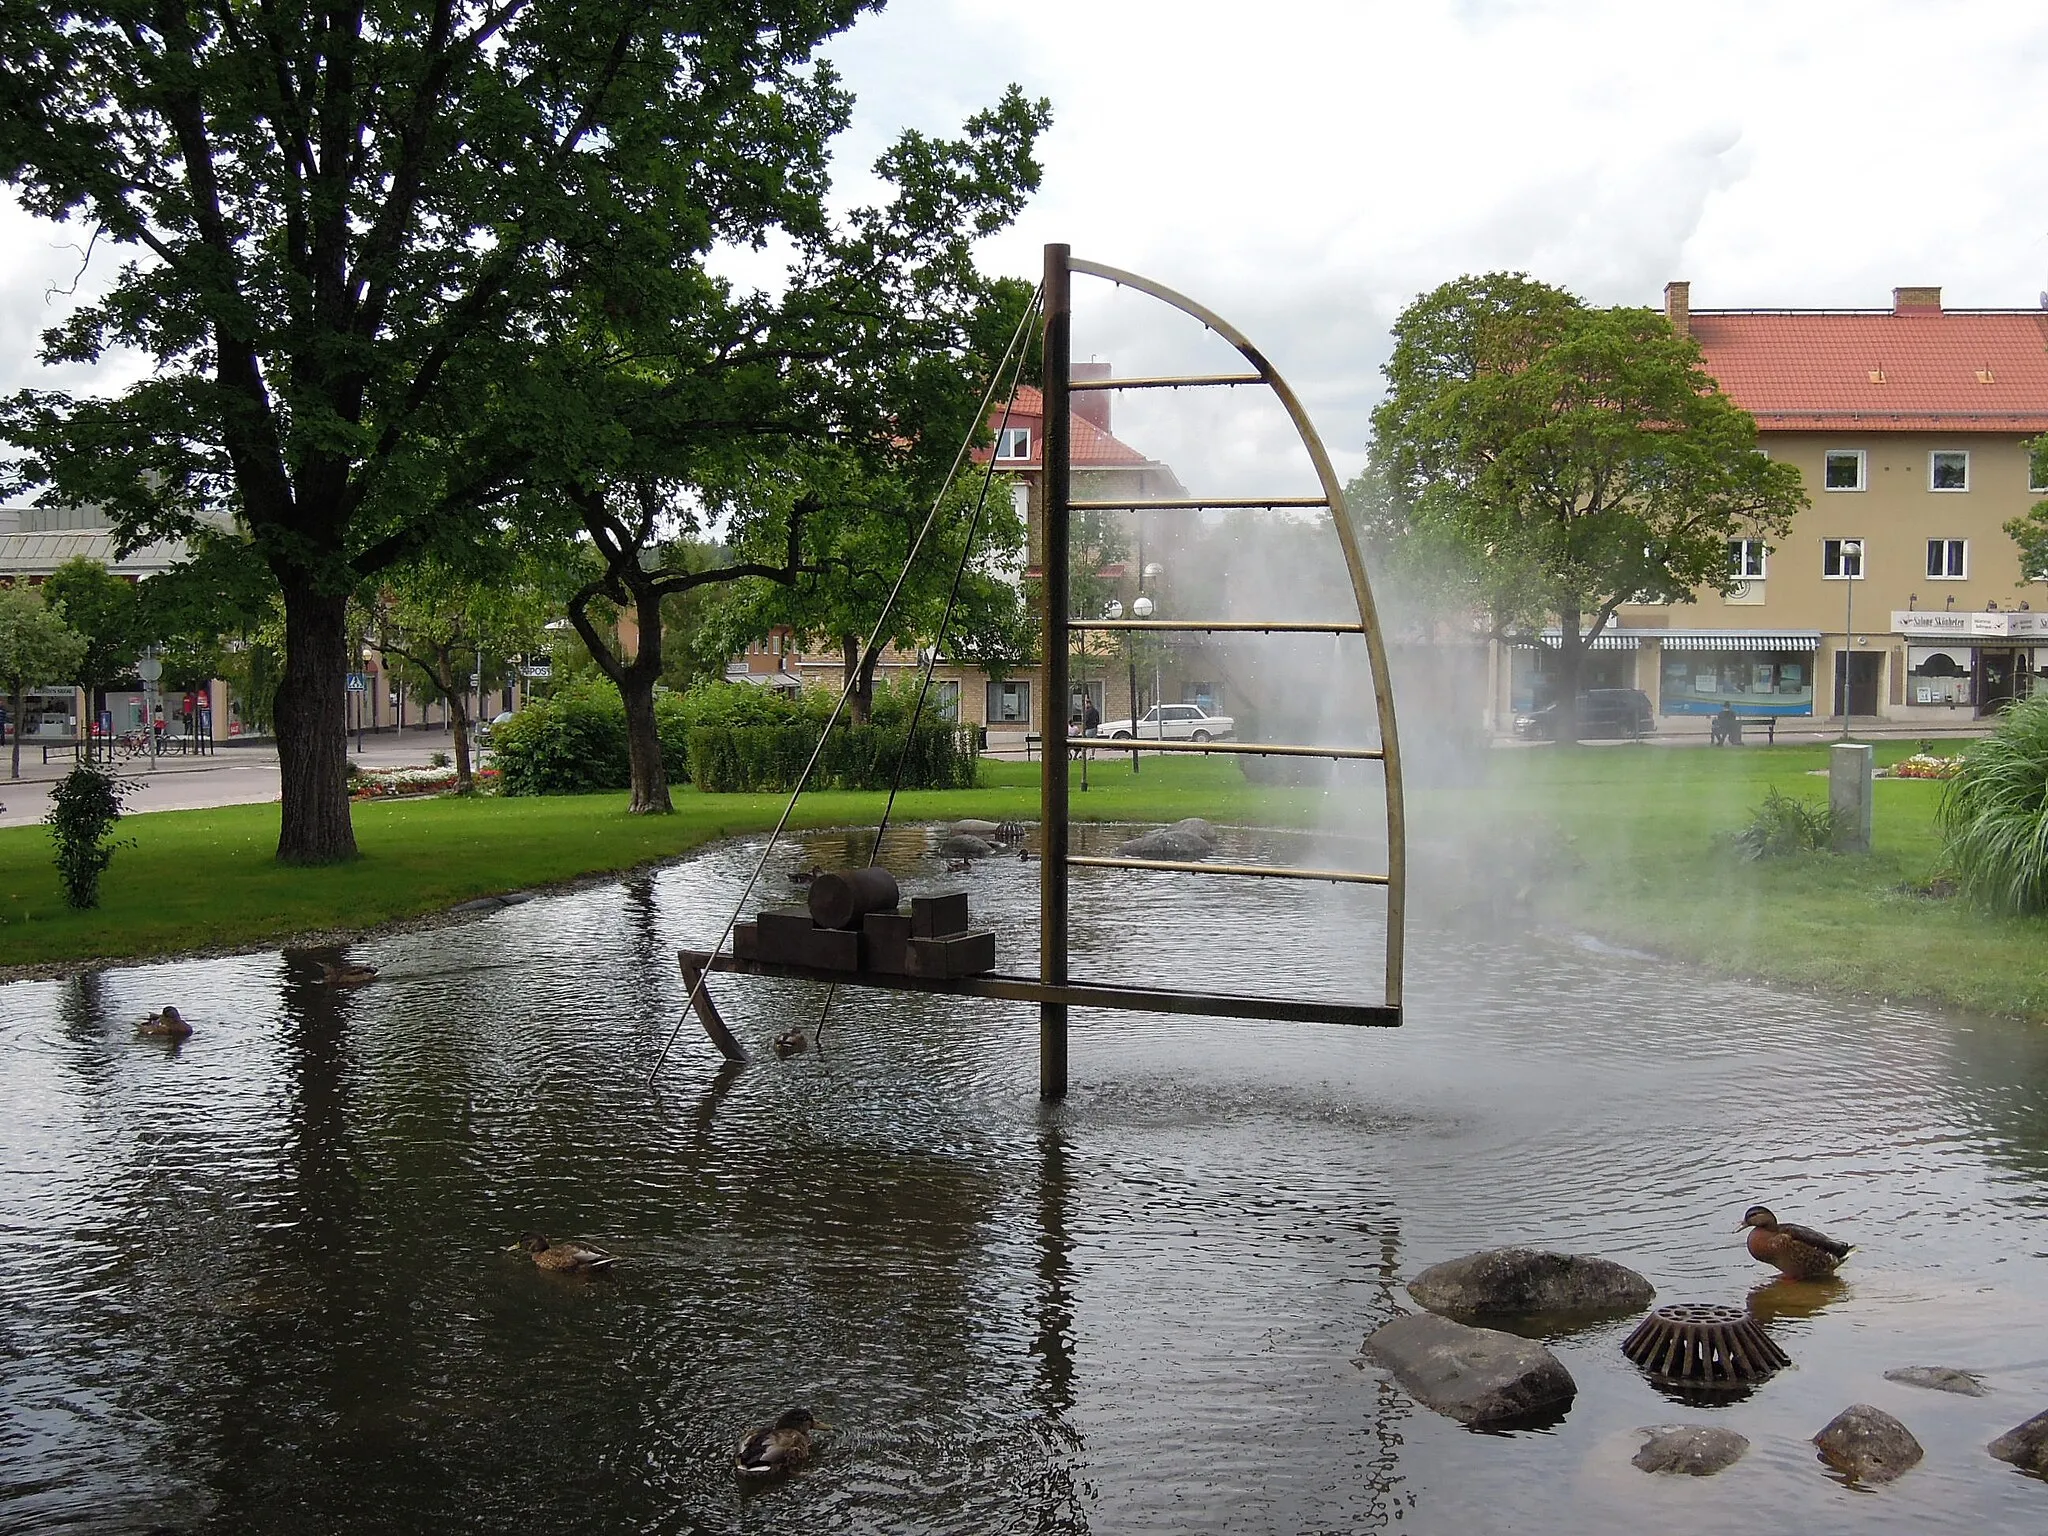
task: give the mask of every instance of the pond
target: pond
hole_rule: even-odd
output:
[[[1068,1103],[1037,1105],[1035,1010],[1014,1005],[842,990],[820,1049],[781,1063],[766,1041],[816,1016],[817,987],[720,977],[725,1014],[761,1057],[727,1073],[692,1023],[650,1090],[647,1071],[681,1014],[676,947],[713,940],[761,845],[742,841],[641,876],[354,948],[384,975],[359,992],[328,991],[312,957],[260,953],[0,987],[6,1114],[0,1117],[0,1530],[433,1532],[531,1525],[566,1531],[1634,1531],[2023,1529],[2048,1519],[2048,1487],[1987,1457],[1984,1443],[2048,1404],[2048,1033],[2016,1023],[1794,996],[1572,941],[1420,919],[1411,934],[1410,1021],[1398,1031],[1077,1013]],[[1666,1300],[1756,1301],[1795,1364],[1748,1397],[1706,1409],[1668,1402],[1620,1356],[1628,1320],[1551,1338],[1581,1389],[1564,1421],[1543,1431],[1478,1435],[1424,1410],[1357,1356],[1364,1335],[1408,1303],[1401,1282],[1437,1260],[1510,1241],[1604,1255],[1642,1270]],[[1074,882],[1075,975],[1347,997],[1377,971],[1379,903],[1371,892],[1100,870]],[[1037,866],[1003,858],[950,878],[911,828],[887,852],[912,890],[964,882],[1014,970],[1034,965]],[[1857,1400],[1898,1413],[1928,1447],[1926,1462],[1886,1489],[1845,1489],[1817,1464],[1808,1436]],[[1859,1244],[1836,1288],[1773,1286],[1732,1229],[1755,1200]],[[801,1403],[835,1426],[811,1470],[758,1492],[735,1486],[730,1449],[745,1426]],[[1754,1442],[1742,1463],[1710,1480],[1652,1478],[1629,1466],[1638,1424],[1723,1422]],[[613,1275],[579,1282],[546,1275],[506,1246],[527,1229],[593,1240],[621,1256]],[[1982,1370],[1992,1395],[1976,1400],[1887,1383],[1885,1369],[1922,1363]],[[169,1000],[198,1025],[181,1049],[133,1037],[133,1021]],[[783,870],[848,856],[832,834],[777,853],[769,895],[792,898]]]

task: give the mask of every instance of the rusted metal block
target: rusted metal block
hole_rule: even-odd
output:
[[[764,962],[787,964],[808,964],[807,953],[808,937],[816,928],[807,908],[788,907],[761,910],[756,919],[758,958]]]
[[[819,969],[854,971],[860,968],[862,935],[856,930],[813,927],[803,939],[802,952],[796,963]]]
[[[911,937],[923,939],[942,938],[967,932],[969,917],[967,892],[961,891],[932,896],[914,897],[911,903]]]
[[[913,937],[908,941],[906,974],[933,979],[949,979],[981,975],[994,969],[996,961],[996,934],[994,930],[976,930],[933,938]]]
[[[863,915],[869,912],[894,910],[899,900],[899,889],[893,874],[880,866],[822,873],[815,877],[809,888],[808,907],[811,915],[821,928],[857,928]]]
[[[862,923],[862,934],[865,944],[866,969],[887,974],[908,974],[907,948],[911,935],[911,918],[906,913],[892,912],[867,912]]]
[[[757,923],[751,920],[735,922],[732,931],[732,953],[737,959],[756,960],[760,959],[759,944],[759,933]]]

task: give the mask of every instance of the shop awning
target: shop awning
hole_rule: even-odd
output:
[[[1633,651],[1639,648],[1640,635],[1634,632],[1606,630],[1587,642],[1587,649],[1606,651]],[[1562,631],[1555,627],[1541,631],[1541,645],[1554,647],[1562,638]],[[1518,647],[1534,649],[1538,647],[1538,641],[1527,638],[1518,638],[1511,642]]]
[[[1671,630],[1656,633],[1665,652],[1814,652],[1818,650],[1821,636],[1819,631],[1768,632]]]

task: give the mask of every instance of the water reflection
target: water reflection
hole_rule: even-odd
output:
[[[757,1059],[726,1069],[692,1022],[650,1089],[646,1072],[685,1005],[673,951],[713,939],[756,858],[757,842],[623,881],[357,947],[379,984],[336,993],[312,953],[166,965],[0,989],[10,1114],[0,1117],[1,1528],[434,1531],[535,1523],[570,1531],[1135,1531],[1415,1529],[1729,1530],[1766,1500],[1808,1529],[2014,1528],[2038,1515],[2039,1484],[2011,1478],[1981,1448],[2048,1396],[2048,1362],[2010,1344],[2048,1328],[2048,1261],[2037,1233],[2048,1166],[2048,1040],[2019,1026],[1792,997],[1568,944],[1423,925],[1413,937],[1412,1022],[1399,1033],[1077,1013],[1071,1101],[1050,1114],[1036,1106],[1033,1009],[842,988],[823,1049],[778,1063],[767,1041],[818,1016],[811,985],[719,977],[719,1004]],[[1354,1365],[1364,1335],[1409,1304],[1402,1281],[1432,1262],[1500,1242],[1600,1253],[1646,1272],[1666,1300],[1741,1300],[1790,1335],[1795,1367],[1699,1409],[1756,1443],[1739,1470],[1679,1492],[1630,1468],[1631,1429],[1670,1410],[1619,1353],[1629,1318],[1550,1336],[1581,1389],[1567,1418],[1542,1432],[1480,1438],[1414,1405],[1382,1372]],[[1369,893],[1273,889],[1241,908],[1203,882],[1112,871],[1075,882],[1077,973],[1335,997],[1370,989],[1378,919]],[[924,828],[901,828],[883,851],[909,893],[964,883],[1011,970],[1035,964],[1035,866],[999,859],[949,877]],[[1858,1399],[1900,1414],[1930,1454],[1879,1500],[1846,1498],[1815,1469],[1807,1436]],[[1860,1245],[1847,1281],[1764,1283],[1729,1226],[1759,1198]],[[746,1496],[729,1471],[739,1431],[799,1401],[837,1426],[811,1470]],[[622,1259],[603,1284],[563,1284],[504,1247],[524,1229],[588,1238]],[[1881,1378],[1898,1364],[1987,1364],[1993,1396],[1937,1403]],[[131,1035],[143,1012],[189,998],[199,1033],[175,1056]],[[1725,1085],[1774,1078],[1802,1084],[1796,1127]],[[788,865],[864,859],[862,835],[806,837]],[[1300,855],[1262,832],[1232,853]]]

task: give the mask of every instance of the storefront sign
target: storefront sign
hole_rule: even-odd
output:
[[[1949,638],[1974,637],[2023,637],[2048,636],[2048,613],[1992,611],[1892,611],[1890,632],[1901,635]]]

